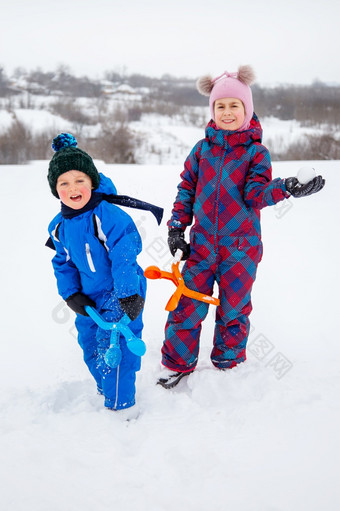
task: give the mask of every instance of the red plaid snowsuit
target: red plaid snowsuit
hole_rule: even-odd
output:
[[[212,363],[219,368],[230,368],[246,359],[246,346],[249,330],[249,315],[252,309],[250,293],[256,276],[257,266],[262,256],[262,247],[259,209],[275,204],[288,196],[283,179],[272,179],[270,155],[267,149],[261,144],[262,129],[255,113],[249,129],[241,132],[230,132],[218,129],[212,120],[206,127],[206,138],[197,143],[186,160],[168,227],[184,229],[195,220],[190,232],[191,253],[183,268],[183,275],[186,285],[193,290],[212,295],[214,282],[218,282],[220,304],[217,308],[213,349],[211,355]],[[162,350],[162,362],[166,367],[178,371],[190,371],[197,365],[201,324],[208,311],[208,304],[182,296],[177,309],[169,314],[165,329],[165,339]]]

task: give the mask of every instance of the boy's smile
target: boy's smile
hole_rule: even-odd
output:
[[[236,98],[222,98],[215,101],[214,108],[214,112],[215,122],[218,128],[223,130],[227,130],[234,131],[240,128],[244,122],[245,114],[245,110],[242,101]]]
[[[61,201],[67,206],[76,210],[83,208],[90,200],[92,191],[92,182],[90,177],[86,174],[77,170],[70,170],[60,175],[57,181],[56,189]]]

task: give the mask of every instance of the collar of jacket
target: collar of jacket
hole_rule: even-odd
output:
[[[218,129],[214,121],[212,119],[208,124],[205,133],[206,137],[209,141],[226,149],[242,145],[249,145],[255,142],[262,142],[262,127],[255,113],[254,113],[248,129],[243,131],[231,131]]]
[[[105,194],[92,192],[91,198],[90,199],[88,203],[82,208],[78,210],[76,210],[67,206],[63,203],[61,201],[61,213],[64,218],[73,218],[93,209],[103,200],[103,195]]]

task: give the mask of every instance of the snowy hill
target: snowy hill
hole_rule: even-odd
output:
[[[44,247],[49,220],[58,212],[58,202],[50,193],[46,181],[47,161],[37,161],[25,166],[1,166],[1,336],[2,351],[0,376],[1,444],[1,506],[5,510],[60,511],[169,511],[175,508],[188,511],[247,511],[338,510],[340,503],[338,476],[340,409],[338,299],[340,280],[338,268],[340,214],[338,200],[340,161],[312,162],[327,181],[324,189],[317,195],[302,199],[293,199],[262,211],[264,251],[253,293],[252,331],[249,340],[247,362],[230,371],[220,372],[212,367],[209,360],[214,316],[213,308],[204,324],[198,369],[173,391],[166,391],[155,384],[160,364],[160,351],[166,314],[164,307],[174,289],[169,281],[149,281],[144,320],[144,339],[148,347],[137,381],[137,399],[142,413],[136,421],[123,423],[116,414],[107,412],[82,361],[73,326],[74,315],[58,297],[50,260],[53,252]],[[149,213],[128,210],[140,229],[144,247],[140,260],[142,267],[154,264],[165,269],[170,260],[166,245],[166,224],[176,192],[181,166],[101,165],[100,169],[113,179],[119,191],[164,206],[165,218],[160,228]],[[304,162],[274,163],[274,177],[295,175]]]
[[[0,98],[0,139],[17,121],[25,130],[29,146],[35,146],[40,151],[29,158],[45,158],[44,146],[48,157],[50,149],[50,140],[60,132],[70,132],[84,143],[96,141],[95,148],[100,152],[99,143],[113,145],[104,140],[105,135],[110,134],[114,137],[117,129],[122,126],[128,130],[123,139],[129,146],[129,153],[133,154],[133,162],[139,164],[181,164],[195,143],[204,136],[204,129],[210,118],[209,106],[181,106],[170,103],[154,102],[150,99],[150,90],[148,94],[141,87],[132,94],[127,87],[122,87],[119,93],[103,95],[99,97],[76,97],[61,96],[52,91],[50,95],[32,94],[27,90],[10,98]],[[337,140],[332,143],[338,146],[338,128],[336,124],[330,125],[325,122],[303,123],[294,119],[284,120],[274,117],[260,117],[263,130],[263,142],[277,158],[281,158],[293,143],[297,143],[305,137],[314,135],[321,136],[327,134]],[[126,163],[125,154],[119,154],[119,146],[105,161]],[[0,163],[12,163],[20,160],[8,160],[3,153],[0,140]],[[324,154],[333,154],[328,145]],[[17,139],[17,155],[21,144]],[[296,158],[301,157],[298,150]],[[93,155],[93,150],[87,150]]]

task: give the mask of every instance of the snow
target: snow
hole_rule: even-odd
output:
[[[169,392],[154,384],[160,369],[160,351],[166,314],[164,307],[175,287],[169,281],[149,281],[144,320],[144,339],[148,347],[137,381],[137,399],[141,414],[136,421],[124,422],[114,413],[106,411],[83,362],[73,326],[74,315],[58,297],[50,262],[52,252],[44,246],[48,223],[58,210],[58,203],[49,192],[46,177],[48,162],[37,161],[24,166],[1,166],[1,303],[2,307],[0,377],[1,443],[1,504],[3,509],[45,511],[107,511],[169,511],[175,508],[191,511],[232,509],[239,511],[337,510],[340,504],[340,492],[338,482],[339,437],[340,347],[337,321],[339,280],[338,264],[340,215],[338,206],[339,162],[274,162],[274,177],[289,177],[304,165],[312,166],[326,178],[326,187],[317,195],[302,199],[292,199],[262,212],[264,253],[253,292],[252,330],[249,338],[247,362],[230,371],[220,372],[212,367],[209,358],[213,325],[213,308],[204,324],[198,370]],[[175,195],[181,166],[102,165],[101,169],[113,179],[119,191],[165,207],[165,219],[160,228],[149,213],[128,210],[140,229],[144,247],[140,260],[142,268],[153,264],[166,269],[170,260],[166,245],[166,223]]]
[[[64,131],[67,130],[72,130],[73,124],[59,116],[51,113],[46,110],[24,109],[16,109],[16,115],[17,119],[33,131],[33,134],[44,132],[48,131],[54,133],[60,131],[60,127],[63,126]]]
[[[261,125],[263,129],[263,143],[270,148],[271,152],[274,152],[278,154],[282,153],[289,148],[290,145],[297,142],[302,138],[309,135],[316,135],[320,136],[327,133],[332,133],[332,136],[336,136],[338,130],[335,126],[331,127],[326,124],[315,124],[312,126],[306,126],[294,119],[288,120],[284,120],[273,117],[264,117],[261,121]]]
[[[6,133],[16,117],[34,136],[43,132],[51,133],[51,138],[61,132],[69,131],[74,134],[81,130],[83,139],[98,137],[103,129],[102,123],[112,125],[112,129],[119,126],[119,117],[130,109],[134,104],[138,107],[145,98],[147,89],[143,88],[134,90],[123,84],[118,92],[113,94],[106,94],[99,98],[80,97],[76,98],[67,97],[63,98],[91,119],[94,124],[84,125],[63,118],[53,112],[53,105],[60,103],[60,98],[54,92],[50,96],[25,93],[9,98],[0,98],[0,134]],[[204,136],[204,129],[210,118],[209,107],[187,107],[172,113],[173,105],[168,105],[170,113],[143,113],[140,120],[128,122],[128,127],[134,139],[135,153],[135,161],[139,164],[181,165],[183,161],[197,141]],[[335,127],[320,123],[312,126],[305,126],[297,120],[283,120],[273,117],[265,117],[260,119],[263,129],[263,142],[273,154],[283,154],[291,144],[299,141],[309,135],[317,135],[330,134],[337,139],[339,135]],[[149,100],[146,99],[145,111]],[[117,111],[120,112],[117,119]],[[26,104],[26,108],[21,107]]]
[[[302,167],[298,170],[297,177],[299,183],[304,184],[308,183],[310,181],[316,177],[316,174],[314,168],[307,166],[303,167]]]
[[[9,129],[13,122],[13,115],[8,111],[0,109],[0,134],[1,134]]]
[[[57,133],[61,131],[69,130],[71,131],[74,127],[73,123],[70,122],[57,115],[52,114],[46,110],[28,109],[18,109],[11,113],[5,110],[0,110],[0,133],[4,133],[10,126],[13,122],[15,118],[26,126],[32,133],[34,135],[45,132]]]

